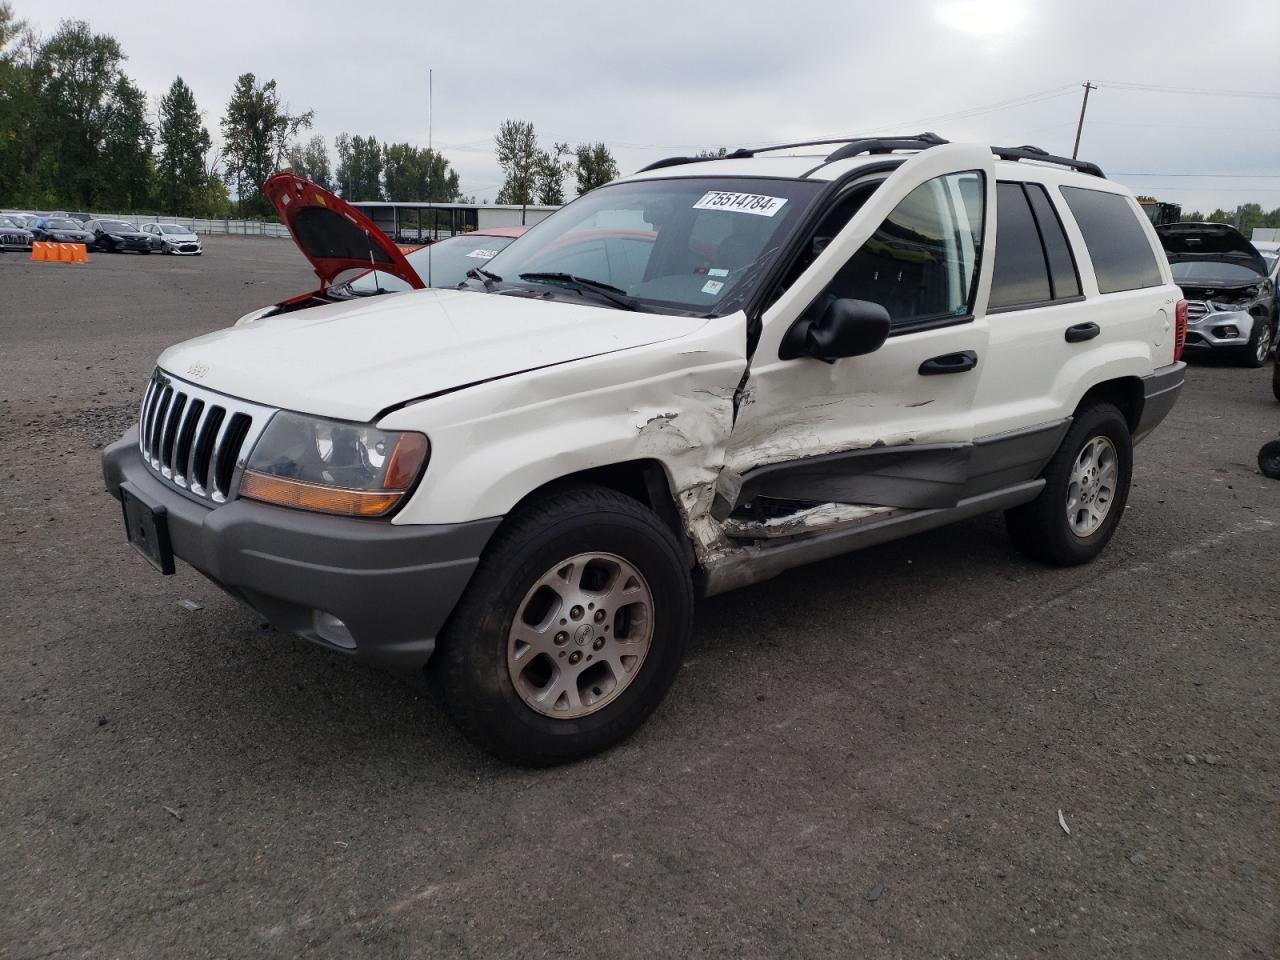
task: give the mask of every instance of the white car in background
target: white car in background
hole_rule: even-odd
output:
[[[183,255],[201,255],[203,251],[201,240],[191,229],[172,223],[146,223],[142,225],[142,231],[159,237],[161,241],[161,251],[168,254]]]

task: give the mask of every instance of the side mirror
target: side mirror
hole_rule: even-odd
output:
[[[835,299],[828,304],[817,319],[800,318],[788,331],[780,346],[779,357],[784,360],[802,356],[807,356],[827,361],[872,353],[881,347],[889,334],[891,323],[889,313],[882,304],[854,299]]]

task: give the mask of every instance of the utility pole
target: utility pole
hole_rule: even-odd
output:
[[[1076,159],[1078,155],[1078,150],[1090,91],[1098,88],[1090,82],[1086,81],[1083,85],[1084,89],[1084,95],[1073,148],[1072,159]]]

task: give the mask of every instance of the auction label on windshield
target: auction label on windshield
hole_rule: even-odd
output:
[[[694,205],[692,209],[723,210],[772,217],[785,205],[786,198],[775,197],[745,193],[721,191],[709,191]]]
[[[486,260],[494,258],[499,251],[487,249],[476,249],[465,255],[469,258],[483,259]]]

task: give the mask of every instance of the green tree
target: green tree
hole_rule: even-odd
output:
[[[455,202],[461,199],[458,176],[444,156],[434,150],[416,147],[407,143],[385,144],[383,148],[386,197],[391,200],[411,202]]]
[[[534,202],[539,155],[533,123],[525,121],[506,120],[500,126],[495,138],[495,150],[498,163],[504,174],[504,181],[495,201],[501,204],[527,205]]]
[[[332,177],[330,169],[330,159],[325,139],[317,134],[304,143],[295,143],[290,147],[287,157],[287,163],[292,172],[327,189],[332,189]]]
[[[534,179],[535,193],[538,203],[545,205],[559,205],[565,203],[564,190],[565,175],[571,172],[574,166],[563,159],[571,153],[566,143],[554,143],[551,150],[539,150],[535,164]]]
[[[159,104],[157,131],[159,154],[156,164],[156,199],[164,211],[173,214],[193,215],[205,212],[208,200],[206,156],[211,146],[210,136],[204,125],[192,91],[179,75],[161,98]]]
[[[336,178],[344,199],[350,201],[379,200],[383,198],[382,186],[383,154],[381,145],[377,137],[349,136],[344,132],[336,139],[339,162]]]
[[[592,144],[580,144],[575,151],[575,160],[573,171],[577,184],[577,193],[581,195],[618,177],[619,171],[615,160],[606,145],[602,141]]]
[[[226,169],[242,214],[267,214],[271,209],[261,189],[266,180],[282,166],[287,151],[301,130],[311,128],[314,110],[293,115],[281,99],[274,78],[259,86],[253,73],[245,73],[238,78],[221,124]]]
[[[17,18],[10,3],[0,1],[0,201],[26,204],[34,187],[33,176],[37,138],[35,128],[39,114],[37,76],[34,64],[36,57],[36,39],[26,24]]]
[[[35,165],[38,189],[43,195],[57,197],[69,206],[87,208],[104,203],[115,205],[146,202],[152,133],[146,118],[146,97],[124,75],[120,67],[125,58],[117,41],[106,34],[94,34],[84,21],[64,21],[55,33],[39,48],[36,80],[40,93],[37,104],[40,115],[35,133],[39,138],[40,155]]]

